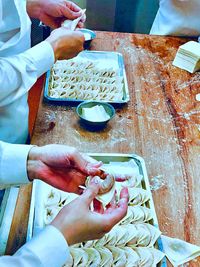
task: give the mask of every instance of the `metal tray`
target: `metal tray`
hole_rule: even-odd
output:
[[[150,197],[149,201],[145,203],[146,207],[150,208],[153,214],[153,219],[149,223],[158,228],[159,228],[156,213],[152,196],[148,177],[144,160],[139,156],[135,154],[125,154],[111,153],[113,154],[105,153],[89,153],[87,154],[97,160],[101,161],[105,164],[111,162],[127,162],[133,159],[139,167],[139,171],[143,178],[141,183],[141,187],[149,191],[150,193]],[[45,184],[41,182],[36,180],[33,184],[32,195],[30,210],[28,227],[27,236],[27,241],[28,241],[39,232],[41,231],[44,226],[43,215],[41,219],[42,201],[43,198],[41,194],[45,192]],[[156,242],[155,247],[161,251],[163,251],[163,247],[162,242],[160,237]],[[158,265],[158,267],[167,267],[166,258],[164,258]]]
[[[119,68],[121,78],[122,76],[123,78],[123,100],[117,102],[115,101],[104,101],[102,100],[97,102],[106,102],[115,105],[119,105],[127,103],[130,99],[127,80],[124,62],[122,54],[115,52],[94,51],[83,51],[77,56],[80,58],[88,59],[89,60],[94,61],[96,60],[104,62],[105,62],[106,59],[106,67],[111,67],[115,66],[115,67]],[[49,82],[51,74],[51,71],[47,71],[46,79],[44,91],[44,101],[50,102],[52,104],[76,105],[84,101],[86,101],[82,99],[78,99],[60,98],[54,98],[50,97],[48,93],[49,91]],[[91,101],[95,99],[90,99]]]

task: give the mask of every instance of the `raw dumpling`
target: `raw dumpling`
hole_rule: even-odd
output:
[[[149,224],[145,223],[139,223],[137,224],[132,224],[125,226],[130,233],[130,237],[132,234],[133,236],[127,243],[127,245],[133,247],[137,246],[148,247],[153,246],[158,238],[160,237],[161,233],[157,228]]]
[[[140,265],[139,266],[140,261],[140,257],[139,257],[138,253],[135,252],[132,248],[128,247],[122,247],[124,248],[120,248],[125,251],[126,257],[126,267],[139,267]]]
[[[100,267],[111,267],[113,262],[113,259],[112,254],[109,249],[101,247],[97,247],[99,248],[96,248],[99,253],[100,253],[101,258],[101,262],[99,266]]]
[[[141,206],[130,206],[129,205],[127,214],[120,222],[121,225],[124,225],[132,223],[139,223],[146,222],[150,221],[153,217],[151,210],[145,207]]]
[[[106,175],[108,176],[105,179],[105,180],[99,178],[99,183],[105,184],[107,189],[108,184],[109,185],[113,186],[112,187],[109,192],[103,194],[99,194],[96,198],[98,200],[102,203],[104,207],[110,203],[114,196],[115,192],[115,182],[114,178],[110,175]],[[88,176],[88,177],[85,183],[87,188],[89,183],[93,177],[92,176]],[[110,180],[107,180],[108,179]]]
[[[70,248],[70,252],[72,256],[73,260],[73,267],[83,267],[87,266],[88,259],[88,255],[83,249],[79,248]]]
[[[148,191],[141,188],[130,188],[128,189],[129,193],[129,205],[132,206],[141,205],[147,202],[150,198],[150,193]]]
[[[136,164],[134,160],[130,160],[129,162],[111,162],[110,164],[106,164],[102,166],[102,169],[109,173],[110,173],[114,176],[116,180],[120,180],[125,182],[122,182],[118,183],[118,188],[125,186],[130,187],[134,187],[140,185],[142,177],[139,171],[138,165]]]
[[[124,90],[123,92],[124,83],[123,78],[117,70],[112,69],[105,69],[104,67],[98,68],[98,60],[93,61],[83,60],[77,58],[73,60],[67,60],[57,61],[51,70],[51,75],[49,85],[49,90],[48,95],[54,98],[62,98],[94,100],[121,101],[123,98]],[[74,22],[70,21],[66,21],[63,23],[67,24],[67,28],[72,26]],[[96,93],[92,93],[93,90]],[[82,92],[84,89],[84,93]]]
[[[113,256],[113,265],[111,266],[116,267],[126,267],[126,255],[125,251],[120,248],[111,246],[107,247],[111,252]]]
[[[61,209],[62,208],[60,208],[57,206],[53,207],[55,206],[48,206],[50,207],[46,207],[44,211],[44,224],[46,225],[50,224],[57,215]]]
[[[143,267],[156,267],[159,262],[164,258],[164,253],[154,248],[145,248],[137,247],[139,248],[134,248],[134,250],[138,255],[140,259],[140,262],[138,266]]]
[[[62,24],[61,26],[71,30],[74,31],[76,28],[79,22],[82,18],[86,11],[86,9],[85,9],[80,13],[82,13],[81,16],[73,20],[65,20]]]
[[[45,203],[45,206],[58,206],[59,202],[60,202],[61,196],[60,192],[56,189],[51,189],[47,196]]]
[[[101,262],[101,258],[100,254],[96,249],[92,248],[84,248],[84,250],[88,255],[88,261],[86,266],[91,267],[95,267],[99,266]]]

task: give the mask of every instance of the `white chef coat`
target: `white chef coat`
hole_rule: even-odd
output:
[[[28,116],[27,93],[28,91],[38,78],[50,68],[54,62],[54,55],[52,47],[49,43],[44,41],[32,48],[30,48],[30,35],[31,23],[26,11],[26,2],[21,0],[0,0],[0,140],[12,143],[25,143],[28,133]]]
[[[25,245],[12,256],[6,256],[0,257],[0,267],[62,267],[69,257],[69,251],[67,243],[63,235],[57,229],[52,226],[48,226],[37,236]],[[10,144],[0,141],[0,185],[4,187],[15,184],[24,184],[29,182],[27,175],[27,159],[29,151],[32,146],[30,145],[26,145]]]
[[[200,0],[160,0],[160,6],[153,24],[150,34],[163,35],[187,36],[200,36]]]
[[[39,76],[48,70],[54,62],[54,54],[51,45],[45,41],[30,49],[30,31],[31,23],[26,12],[25,1],[19,0],[0,0],[0,140],[15,143],[25,143],[28,132],[28,116],[27,93],[30,88],[35,82]],[[63,236],[57,229],[52,226],[48,226],[36,237],[26,244],[12,256],[6,256],[0,257],[0,267],[61,267],[66,261],[69,256],[69,251],[67,243]],[[27,175],[27,157],[31,146],[10,144],[0,141],[0,182],[1,188],[16,184],[23,184],[29,182]]]

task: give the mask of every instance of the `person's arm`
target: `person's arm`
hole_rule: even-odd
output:
[[[1,142],[0,140],[0,188],[4,188],[12,185],[16,185],[25,184],[30,182],[28,178],[27,171],[27,160],[29,153],[30,149],[34,146],[28,145],[8,144],[9,143]]]
[[[0,266],[8,267],[12,266],[19,267],[61,267],[67,260],[69,256],[68,244],[71,245],[81,242],[95,239],[103,237],[106,233],[110,231],[115,224],[117,223],[126,215],[128,206],[128,192],[127,188],[123,188],[121,192],[119,202],[114,206],[110,207],[104,211],[104,214],[100,214],[95,211],[90,211],[90,204],[98,194],[100,186],[94,178],[87,189],[84,193],[62,209],[53,221],[50,226],[48,226],[37,236],[33,238],[30,242],[26,244],[16,253],[12,256],[4,256],[0,258]]]
[[[10,57],[1,57],[0,60],[0,107],[7,105],[18,99],[27,92],[41,75],[51,68],[54,62],[58,59],[68,59],[73,57],[83,50],[84,35],[79,32],[74,32],[61,28],[60,28],[53,31],[46,41],[44,41],[37,45],[18,55]]]
[[[26,184],[35,179],[39,179],[59,189],[70,192],[79,193],[83,190],[79,188],[79,185],[84,185],[87,175],[98,175],[100,172],[99,168],[102,162],[98,162],[76,150],[75,148],[64,145],[59,145],[53,144],[40,147],[28,145],[24,145],[10,144],[0,141],[0,187],[5,187],[16,184]]]
[[[0,107],[7,105],[19,98],[27,92],[35,82],[37,78],[47,71],[53,65],[54,61],[54,52],[51,45],[48,42],[44,41],[34,47],[29,49],[23,53],[14,56],[8,57],[0,57],[0,82],[1,86],[0,91]]]
[[[40,234],[35,237],[29,242],[23,246],[12,256],[4,256],[0,257],[0,266],[5,267],[12,267],[10,266],[17,267],[62,267],[67,260],[69,256],[69,251],[67,243],[63,235],[53,226],[47,226]]]

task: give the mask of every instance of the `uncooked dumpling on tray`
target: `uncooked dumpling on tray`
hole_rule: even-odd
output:
[[[96,196],[96,199],[100,201],[102,203],[103,207],[105,207],[110,203],[114,196],[115,192],[115,180],[113,176],[111,175],[107,175],[105,179],[105,180],[99,178],[99,182],[101,185],[101,189],[100,193]],[[91,176],[89,176],[86,181],[85,183],[87,188],[87,186],[88,186],[93,177]]]
[[[131,160],[127,162],[111,162],[108,164],[104,164],[102,167],[103,170],[110,173],[114,176],[116,180],[120,180],[125,182],[122,182],[118,183],[118,188],[125,186],[130,187],[136,187],[141,185],[142,176],[139,171],[138,165],[136,164],[134,160]]]
[[[128,188],[129,196],[129,205],[133,206],[140,205],[141,205],[147,202],[150,198],[150,194],[147,190],[140,188]],[[117,189],[117,186],[116,187]]]
[[[49,187],[49,191],[44,201],[44,224],[46,225],[50,224],[62,208],[63,207],[79,196],[77,195],[72,193],[68,193],[54,188],[50,186],[47,187]]]
[[[109,174],[114,181],[114,185],[109,184],[110,191],[99,195],[98,199],[103,203],[104,207],[108,204],[115,194],[118,202],[120,191],[124,186],[128,186],[129,196],[128,212],[126,216],[109,232],[100,239],[83,242],[70,247],[70,258],[63,267],[139,267],[156,267],[158,263],[159,263],[165,255],[154,247],[161,233],[158,229],[150,224],[154,219],[154,210],[151,209],[150,200],[151,196],[150,191],[142,188],[142,184],[144,181],[137,165],[133,159],[127,162],[112,162],[108,164],[104,164],[101,168],[103,173],[107,178]],[[72,200],[78,196],[76,194],[68,193],[49,187],[49,189],[44,202],[45,213],[44,224],[49,224],[63,206],[72,201]],[[109,180],[101,180],[99,177],[101,183],[107,184]],[[92,178],[93,177],[88,177],[86,184],[86,186]],[[115,179],[120,179],[124,182],[116,182]],[[102,186],[101,191],[104,192],[104,186]]]
[[[134,248],[135,251],[138,255],[140,260],[139,261],[139,265],[137,266],[144,267],[156,267],[159,262],[163,259],[165,255],[160,251],[154,248],[148,248],[136,247],[138,248]]]
[[[138,224],[140,223],[136,224],[131,224],[124,226],[116,226],[108,233],[103,237],[100,239],[91,241],[87,241],[84,245],[86,247],[93,247],[114,246],[119,246],[117,247],[126,246],[136,247],[138,246],[149,247],[153,246],[158,238],[160,237],[161,233],[157,228],[149,224],[144,223]]]
[[[94,63],[94,62],[86,60],[62,60],[55,63],[51,71],[51,76],[49,84],[49,91],[48,95],[53,98],[64,98],[86,100],[98,100],[117,101],[121,101],[123,98],[123,77],[119,75],[119,71],[112,68],[105,68],[103,69],[98,67],[98,61]]]
[[[132,224],[137,223],[147,222],[151,220],[153,217],[153,215],[151,209],[141,206],[129,206],[128,208],[127,215],[121,220],[119,224],[122,225]]]
[[[84,250],[88,255],[88,266],[93,267],[99,266],[101,262],[101,257],[99,251],[93,248],[84,248]]]
[[[108,247],[107,248],[111,251],[113,258],[113,264],[112,266],[120,267],[121,266],[126,266],[126,260],[127,262],[126,255],[125,251],[120,248],[112,246]]]
[[[149,248],[137,247],[138,248],[123,247],[117,248],[119,247],[107,246],[109,247],[85,248],[70,248],[70,257],[67,263],[62,267],[109,267],[113,266],[118,267],[156,267],[159,262],[163,259],[164,255],[161,251],[153,248]]]

